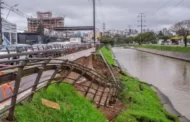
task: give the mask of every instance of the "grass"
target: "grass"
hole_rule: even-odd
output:
[[[124,75],[118,76],[121,81],[122,81],[124,88],[120,94],[120,99],[125,105],[126,103],[127,108],[120,113],[113,121],[114,122],[179,122],[178,118],[174,116],[169,114],[165,109],[161,103],[157,95],[152,89],[149,85],[145,84],[134,78],[127,75],[127,73],[122,74]],[[103,53],[104,56],[108,58],[105,59],[109,62],[110,62],[112,54],[110,54],[109,49],[104,48],[100,49],[107,53]]]
[[[190,53],[190,47],[175,46],[171,46],[157,45],[140,45],[142,46],[136,45],[132,45],[138,48],[146,48],[158,50],[167,51],[177,52],[186,53]]]
[[[115,65],[115,62],[112,56],[112,52],[110,48],[109,47],[105,47],[104,45],[104,47],[100,49],[100,50],[104,56],[106,61],[109,63],[107,64],[114,65]]]
[[[151,88],[149,85],[142,83],[134,78],[133,78],[129,76],[121,76],[120,78],[123,82],[124,88],[121,94],[120,95],[120,99],[121,99],[123,103],[127,105],[127,109],[122,111],[120,115],[115,118],[114,122],[179,122],[179,121],[176,116],[171,115],[165,110],[160,101],[157,95]]]
[[[27,102],[27,101],[22,105],[18,105],[16,106],[15,117],[17,122],[107,122],[107,121],[103,114],[98,111],[90,102],[90,101],[85,98],[78,93],[76,91],[71,85],[63,83],[59,84],[55,84],[50,86],[46,89],[43,89],[36,93],[33,98],[31,102]],[[46,107],[41,104],[41,98],[43,98],[51,101],[56,102],[60,105],[61,109],[59,110],[54,109]]]

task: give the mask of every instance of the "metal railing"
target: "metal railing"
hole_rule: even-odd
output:
[[[71,53],[79,51],[93,47],[89,44],[83,44],[79,45],[70,45],[70,47],[66,47],[64,46],[63,48],[63,46],[57,49],[41,50],[39,50],[27,52],[18,53],[20,52],[10,53],[10,51],[7,52],[7,54],[1,54],[0,52],[0,64],[2,63],[6,63],[7,60],[10,60],[8,61],[15,59],[13,60],[18,59],[35,58],[45,58],[49,57],[53,58],[66,55],[67,54],[71,54]]]
[[[10,82],[15,85],[14,86],[14,90],[13,94],[4,99],[0,100],[0,103],[6,102],[10,99],[10,104],[6,107],[4,109],[0,110],[0,115],[2,115],[7,112],[8,112],[8,117],[6,118],[10,121],[14,121],[14,117],[15,105],[27,99],[31,100],[34,94],[34,93],[43,88],[47,88],[50,84],[55,83],[62,82],[66,79],[71,79],[73,80],[72,85],[77,84],[87,88],[85,92],[85,97],[89,91],[92,85],[91,84],[87,86],[78,83],[76,82],[82,78],[80,77],[83,77],[87,79],[93,83],[97,83],[98,87],[93,95],[94,95],[93,99],[94,99],[100,86],[109,88],[110,89],[105,102],[104,105],[107,105],[108,102],[111,97],[116,97],[119,89],[117,84],[116,86],[115,81],[107,79],[105,76],[100,74],[93,70],[74,62],[66,60],[60,59],[55,59],[56,55],[54,53],[58,51],[61,55],[64,55],[72,52],[65,52],[65,50],[61,49],[54,49],[56,50],[38,51],[31,52],[25,53],[15,54],[5,55],[1,55],[0,58],[8,58],[18,56],[40,54],[38,53],[44,54],[44,56],[49,58],[35,58],[37,57],[22,59],[6,60],[0,61],[0,63],[17,64],[12,66],[0,68],[0,71],[7,72],[5,71],[12,70],[0,76],[0,85]],[[27,78],[28,77],[34,79],[32,82],[32,85],[30,85],[26,88],[20,90],[22,82],[23,83],[29,83]],[[72,79],[74,78],[69,78],[69,74],[73,72],[79,74],[78,78]],[[78,48],[74,51],[78,51],[83,50],[88,48],[86,46],[82,48]],[[99,100],[98,105],[99,107],[102,98],[103,94],[102,94]],[[50,59],[49,54],[52,54]],[[62,73],[66,71],[68,72],[63,74]],[[47,72],[50,72],[50,75],[47,74]],[[23,97],[22,94],[26,94]],[[56,81],[57,82],[52,82],[52,81]],[[44,79],[44,75],[46,76]],[[36,77],[32,76],[35,75]]]

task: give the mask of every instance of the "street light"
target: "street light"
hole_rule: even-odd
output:
[[[10,11],[12,11],[14,7],[16,7],[20,4],[16,4],[13,6],[11,6],[7,15],[6,19],[6,21],[10,13]]]

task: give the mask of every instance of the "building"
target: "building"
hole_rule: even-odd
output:
[[[52,12],[37,12],[37,18],[28,18],[28,31],[31,32],[36,32],[37,29],[39,24],[41,23],[43,24],[45,28],[49,29],[53,29],[55,27],[64,27],[64,18],[62,17],[54,17],[52,16]]]
[[[172,36],[172,34],[170,30],[166,28],[163,28],[163,32],[162,30],[164,36]]]
[[[83,37],[84,41],[91,43],[93,43],[94,42],[93,37],[94,36],[93,32],[88,32],[87,36],[85,36]],[[97,29],[96,34],[96,41],[99,41],[97,40],[100,36],[101,38],[101,31],[100,33]]]
[[[17,42],[17,28],[16,24],[11,23],[6,20],[3,18],[2,19],[2,34],[9,40],[11,44],[16,44]]]
[[[38,34],[39,33],[18,33],[17,35],[18,39],[18,43],[21,44],[28,44],[32,45],[35,44],[46,44],[50,42],[56,42],[58,38],[54,37],[47,36]]]

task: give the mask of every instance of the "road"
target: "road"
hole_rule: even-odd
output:
[[[71,54],[61,57],[57,58],[60,59],[68,59],[69,61],[73,61],[77,59],[82,57],[92,55],[90,54],[96,50],[93,48],[86,50]],[[21,91],[28,88],[34,84],[35,79],[37,75],[38,74],[31,74],[33,75],[26,76],[21,79],[21,82],[19,91]],[[43,72],[42,76],[40,80],[40,82],[44,81],[50,78],[53,72],[53,70],[49,70],[51,71],[47,71]],[[0,104],[0,109],[5,108],[3,107],[10,104],[10,100],[7,101]],[[30,89],[24,93],[20,95],[19,96],[20,99],[22,97],[31,91],[31,89]],[[0,100],[3,100],[4,98],[2,92],[2,90],[0,90]],[[7,91],[7,97],[12,95],[12,93],[8,88]],[[13,81],[12,81],[11,84],[13,87],[15,82]]]
[[[127,70],[129,74],[140,79],[142,81],[146,82],[155,86],[159,88],[161,91],[163,93],[169,98],[177,111],[178,111],[187,118],[190,119],[190,66],[190,62],[187,62],[179,60],[147,53],[138,51],[131,49],[117,48],[113,48],[113,51],[117,59],[121,66]]]

